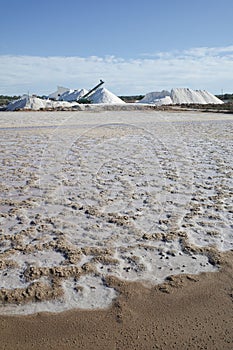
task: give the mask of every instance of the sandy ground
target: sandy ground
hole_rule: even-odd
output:
[[[1,186],[0,301],[1,349],[233,349],[233,342],[232,215],[232,117],[228,115],[190,112],[185,113],[144,111],[124,112],[97,112],[52,113],[1,113]],[[55,314],[51,311],[64,311]]]
[[[130,349],[168,349],[207,349],[212,350],[227,349],[231,350],[233,346],[233,283],[232,279],[233,271],[233,255],[228,253],[225,257],[221,272],[205,274],[191,277],[182,276],[166,285],[146,288],[139,283],[126,283],[112,279],[112,283],[120,292],[120,296],[108,310],[84,311],[77,310],[56,314],[38,314],[30,316],[0,317],[1,333],[1,349],[42,349],[88,349],[92,350],[97,349]]]

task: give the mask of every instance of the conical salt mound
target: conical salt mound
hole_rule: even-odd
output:
[[[187,88],[176,88],[171,90],[171,97],[174,104],[222,104],[223,102],[215,96],[208,92],[204,90],[194,90]]]
[[[115,95],[106,89],[104,88],[99,88],[89,96],[87,97],[92,103],[97,104],[103,103],[104,104],[124,104],[125,102]]]
[[[145,97],[139,101],[139,103],[152,104],[158,105],[173,104],[222,104],[223,102],[215,96],[208,92],[204,90],[194,90],[187,88],[174,88],[169,92],[164,90],[160,92],[151,92],[145,95]]]
[[[35,97],[25,96],[25,95],[21,98],[11,103],[7,106],[7,111],[12,111],[24,109],[27,110],[27,109],[34,110],[39,110],[45,108],[45,101],[39,98]]]

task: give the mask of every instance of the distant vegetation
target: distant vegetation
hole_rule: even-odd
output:
[[[8,103],[17,99],[21,97],[19,96],[8,96],[0,95],[0,106],[3,106],[8,104]]]
[[[227,94],[217,95],[215,96],[217,97],[223,101],[225,102],[229,102],[233,103],[233,94],[225,93]]]

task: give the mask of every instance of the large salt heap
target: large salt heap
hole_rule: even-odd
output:
[[[139,103],[152,104],[160,105],[171,104],[173,103],[171,99],[170,92],[164,90],[160,92],[151,92],[145,95],[144,98],[139,101]]]
[[[23,97],[11,103],[7,107],[7,111],[24,110],[40,110],[47,109],[66,108],[70,108],[74,106],[78,106],[78,100],[88,92],[84,89],[80,89],[78,90],[68,90],[63,92],[59,97],[57,93],[57,99],[55,99],[56,95],[55,93],[48,96],[53,96],[53,99],[43,99],[33,96],[24,95]],[[87,98],[91,103],[96,104],[125,104],[125,102],[111,92],[104,88],[100,88],[95,91],[89,96]],[[58,89],[58,91],[62,91]]]
[[[160,105],[171,104],[222,104],[222,101],[212,94],[204,90],[194,90],[187,88],[174,88],[169,92],[164,90],[160,92],[151,92],[145,95],[143,99],[139,101],[139,103],[152,104]]]
[[[88,92],[86,89],[79,89],[75,90],[69,90],[64,92],[64,93],[60,95],[59,100],[62,101],[66,101],[70,102],[77,101]]]
[[[24,95],[19,99],[8,104],[7,108],[6,109],[7,111],[26,110],[36,110],[49,109],[64,108],[68,108],[74,106],[72,105],[77,105],[77,103],[72,103],[65,101],[56,101],[49,99],[43,99],[33,96]]]
[[[88,100],[92,101],[91,102],[91,103],[98,104],[102,103],[105,104],[124,104],[125,102],[115,95],[105,88],[99,88],[89,96],[88,95]]]
[[[199,95],[198,91],[195,91],[188,88],[175,88],[171,90],[171,97],[174,104],[183,104],[181,103],[188,104],[197,103],[201,104],[205,103],[205,100]]]
[[[36,97],[25,95],[19,99],[8,104],[7,109],[7,111],[12,111],[24,109],[27,110],[39,110],[45,108],[45,100],[43,100]]]
[[[171,98],[173,102],[173,104],[222,104],[223,102],[215,96],[208,92],[204,90],[194,90],[187,88],[176,88],[171,90]]]

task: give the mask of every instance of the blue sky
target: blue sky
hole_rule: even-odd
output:
[[[73,0],[1,0],[1,15],[0,28],[1,32],[0,51],[0,94],[20,94],[30,91],[31,93],[46,94],[55,90],[57,85],[63,85],[73,88],[90,88],[101,79],[105,80],[107,88],[117,94],[135,94],[177,87],[188,87],[198,89],[206,89],[214,93],[233,92],[233,4],[232,0],[175,0],[120,0],[116,1],[106,0],[91,0],[87,1]]]

